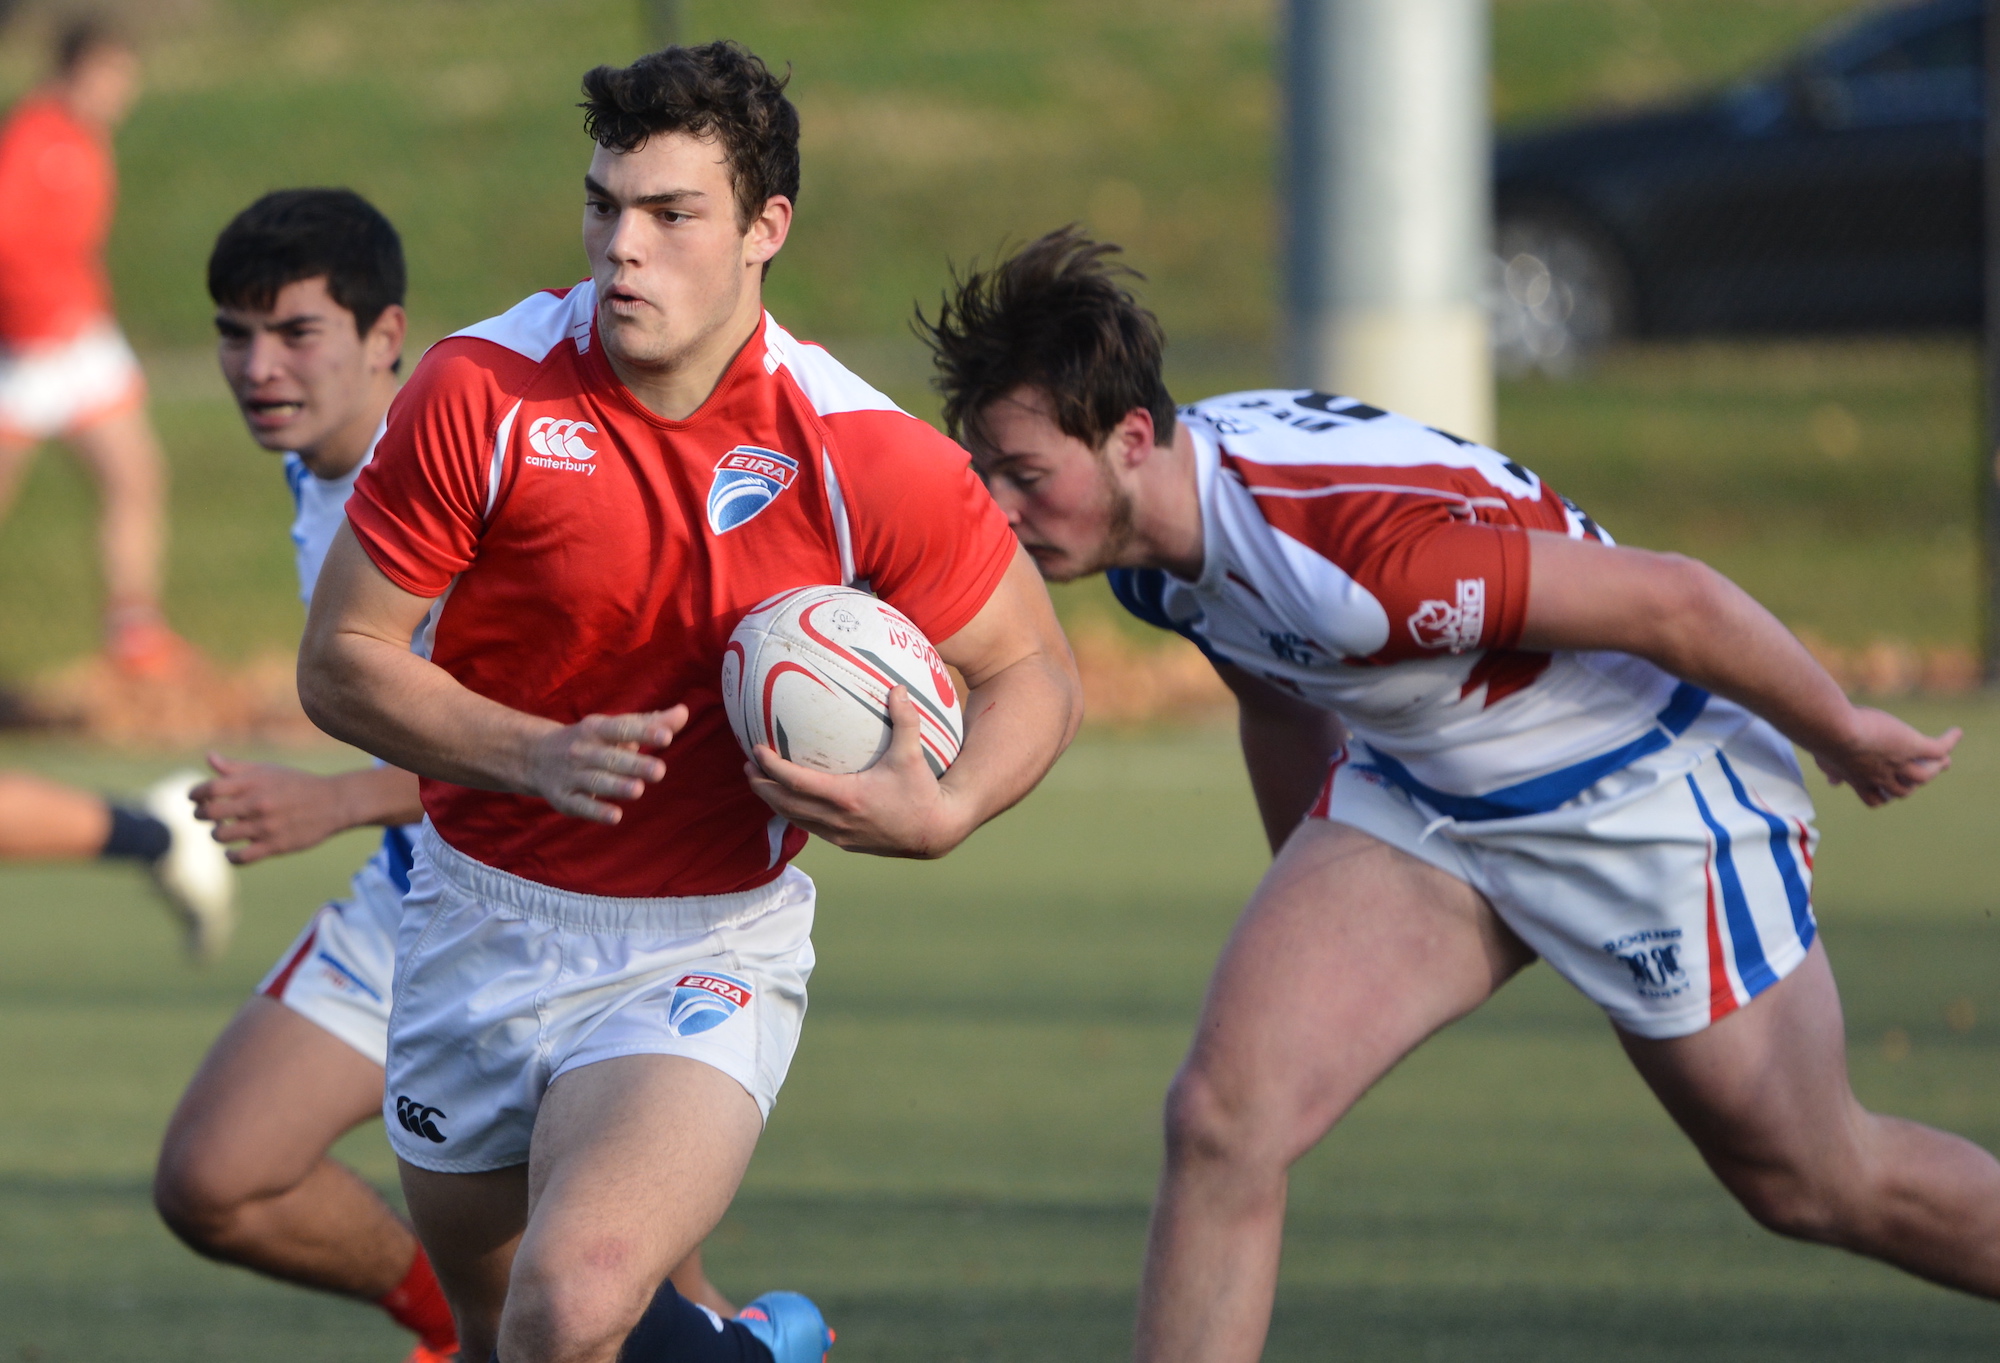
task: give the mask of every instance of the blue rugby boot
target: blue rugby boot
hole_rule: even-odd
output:
[[[788,1291],[776,1291],[761,1295],[740,1310],[734,1319],[769,1349],[776,1363],[822,1363],[835,1340],[835,1333],[825,1322],[819,1309],[805,1295]]]

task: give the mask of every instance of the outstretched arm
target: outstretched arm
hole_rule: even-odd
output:
[[[1326,780],[1329,764],[1347,739],[1340,718],[1230,664],[1218,664],[1217,672],[1235,695],[1239,706],[1239,737],[1251,785],[1271,849],[1275,854],[1305,817]]]
[[[646,714],[590,716],[570,726],[518,711],[467,690],[444,670],[410,652],[409,641],[433,602],[402,590],[376,567],[344,524],[333,542],[315,589],[299,658],[299,695],[309,717],[325,731],[407,770],[464,786],[540,797],[565,814],[611,825],[622,817],[616,801],[632,800],[665,774],[664,763],[640,749],[665,747],[687,720],[685,705]]]
[[[1870,807],[1908,795],[1948,767],[1960,729],[1932,739],[1884,711],[1853,705],[1833,679],[1777,619],[1723,575],[1695,560],[1536,531],[1531,533],[1532,553],[1527,613],[1519,647],[1534,650],[1615,650],[1646,658],[1672,674],[1742,704],[1812,754],[1831,782],[1849,784]]]
[[[949,852],[983,823],[1015,804],[1041,779],[1073,738],[1082,715],[1081,690],[1073,658],[1033,561],[1017,548],[1012,565],[974,619],[937,646],[940,655],[966,678],[965,741],[957,759],[941,780],[932,776],[920,750],[916,707],[900,687],[891,692],[889,707],[894,733],[889,750],[871,769],[851,775],[829,775],[793,764],[761,745],[746,770],[754,789],[778,814],[847,850],[930,859]]]
[[[234,760],[212,752],[207,759],[216,776],[190,790],[197,817],[215,824],[214,839],[231,846],[227,858],[238,866],[309,848],[351,828],[415,823],[424,817],[415,775],[386,765],[324,775],[281,764]]]

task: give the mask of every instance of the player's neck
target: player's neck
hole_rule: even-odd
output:
[[[336,481],[349,475],[366,458],[399,385],[396,375],[384,372],[371,386],[368,401],[358,406],[352,416],[311,447],[295,451],[310,473],[324,481]]]
[[[656,364],[637,363],[617,352],[610,343],[604,346],[605,357],[617,378],[646,410],[673,422],[687,419],[705,403],[744,346],[755,336],[764,319],[760,288],[747,288],[728,317],[677,354]]]
[[[1199,581],[1205,564],[1205,544],[1194,439],[1186,425],[1177,421],[1171,444],[1155,448],[1145,464],[1140,485],[1133,500],[1134,546],[1144,558],[1143,566],[1162,568],[1185,581]]]
[[[69,82],[57,81],[47,86],[49,93],[71,119],[100,137],[108,138],[113,130],[94,107]]]

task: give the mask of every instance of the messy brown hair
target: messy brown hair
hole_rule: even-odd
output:
[[[1047,393],[1059,429],[1095,449],[1130,412],[1143,407],[1153,418],[1156,444],[1168,444],[1173,438],[1176,408],[1161,376],[1166,337],[1155,315],[1139,304],[1124,283],[1144,277],[1113,259],[1122,248],[1093,240],[1073,224],[1045,234],[989,269],[955,271],[934,323],[918,308],[913,326],[933,351],[935,389],[944,397],[944,417],[953,438],[979,440],[981,415],[990,404],[1023,385]]]

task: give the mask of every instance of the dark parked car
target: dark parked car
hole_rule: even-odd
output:
[[[1931,0],[1848,20],[1818,36],[1773,72],[1693,102],[1502,137],[1495,154],[1496,249],[1495,341],[1503,366],[1554,370],[1615,336],[1957,327],[1975,325],[1982,314],[1983,0]]]

